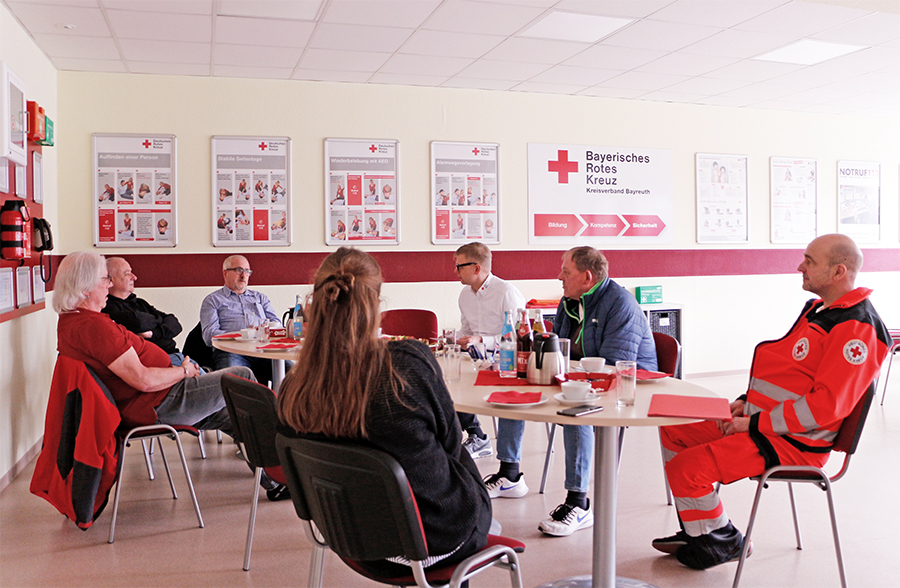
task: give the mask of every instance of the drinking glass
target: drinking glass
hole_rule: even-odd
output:
[[[616,391],[617,405],[622,406],[630,406],[634,404],[636,383],[636,361],[616,361],[617,384]]]
[[[566,374],[570,372],[570,354],[571,344],[570,339],[566,338],[559,338],[558,340],[560,352],[562,354],[563,362],[563,374]]]
[[[461,357],[462,353],[458,344],[449,344],[445,346],[443,360],[443,373],[445,381],[449,383],[459,381],[461,374]]]

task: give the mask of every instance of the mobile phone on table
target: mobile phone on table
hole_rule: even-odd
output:
[[[595,405],[581,405],[579,406],[571,407],[559,410],[557,414],[564,416],[569,416],[574,417],[581,416],[601,411],[603,410],[603,406]]]

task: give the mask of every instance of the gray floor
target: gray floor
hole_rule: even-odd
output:
[[[0,494],[0,585],[19,587],[64,586],[305,586],[310,550],[290,503],[261,501],[251,571],[241,571],[252,477],[247,467],[236,458],[233,443],[216,444],[211,433],[207,439],[209,458],[201,461],[195,440],[185,442],[206,526],[199,530],[180,473],[175,472],[180,499],[172,501],[165,479],[148,480],[137,448],[132,448],[126,458],[126,483],[114,545],[106,544],[110,514],[105,512],[93,528],[82,532],[45,502],[29,494],[30,467]],[[893,378],[884,407],[879,406],[881,387],[849,475],[835,485],[837,512],[849,585],[860,587],[896,586],[900,572],[896,539],[900,520],[900,377]],[[650,540],[678,529],[674,509],[666,505],[657,433],[654,429],[634,428],[627,432],[619,483],[617,575],[641,579],[659,586],[730,586],[736,565],[728,564],[702,572],[690,570],[651,549]],[[742,587],[808,587],[839,586],[824,493],[806,484],[797,489],[805,550],[795,549],[786,489],[778,484],[766,492],[754,537],[754,552],[745,569]],[[537,532],[537,523],[563,500],[562,443],[559,439],[546,495],[537,493],[547,436],[542,424],[528,424],[523,468],[532,491],[525,499],[494,501],[495,518],[502,522],[504,534],[524,541],[528,547],[521,560],[526,587],[563,577],[590,573],[591,531],[582,530],[567,538],[548,538]],[[755,485],[745,480],[721,489],[727,510],[737,526],[745,528]],[[357,576],[330,554],[326,566],[326,586],[357,586],[376,585]],[[730,398],[744,390],[746,376],[698,379],[694,381]],[[509,585],[504,572],[491,570],[472,582],[472,587]],[[484,474],[492,473],[498,465],[492,457],[477,461]]]

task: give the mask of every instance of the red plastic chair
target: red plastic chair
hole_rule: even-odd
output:
[[[406,336],[426,340],[430,342],[436,342],[438,338],[438,317],[432,310],[418,309],[394,309],[381,312],[381,327],[383,335]]]

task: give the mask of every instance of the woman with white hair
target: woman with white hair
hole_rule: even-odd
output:
[[[64,257],[58,269],[53,298],[54,310],[59,313],[58,330],[58,350],[60,354],[83,362],[89,366],[109,389],[115,401],[122,419],[122,426],[129,428],[157,423],[191,425],[201,429],[218,429],[231,435],[232,428],[222,394],[220,382],[222,374],[227,373],[255,381],[250,368],[236,367],[200,375],[198,367],[186,358],[182,365],[173,367],[167,353],[154,344],[116,324],[103,312],[111,282],[104,257],[92,252],[75,252]]]

